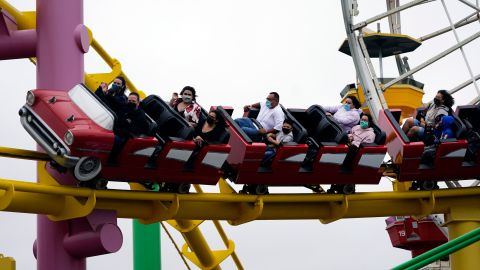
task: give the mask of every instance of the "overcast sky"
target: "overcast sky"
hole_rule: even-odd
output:
[[[313,104],[335,104],[339,102],[339,93],[345,85],[355,81],[355,72],[351,58],[337,51],[345,36],[340,1],[303,0],[299,1],[275,0],[252,1],[210,0],[142,1],[90,1],[84,3],[85,24],[92,29],[95,38],[113,57],[119,59],[126,73],[141,90],[167,98],[187,84],[193,86],[198,90],[198,102],[207,108],[212,105],[230,105],[237,109],[235,116],[239,116],[243,105],[263,100],[270,91],[279,91],[282,104],[287,107],[306,108]],[[342,220],[323,226],[318,220],[306,221],[257,221],[234,227],[222,222],[229,238],[235,242],[237,254],[246,269],[387,269],[410,259],[409,252],[392,248],[385,227],[384,218]],[[24,103],[26,91],[35,87],[35,67],[27,60],[0,61],[0,87],[3,97],[0,140],[2,146],[34,149],[34,142],[20,125],[17,112]],[[0,253],[15,257],[18,270],[35,269],[32,247],[36,231],[34,215],[0,212]],[[425,85],[425,101],[430,100],[438,89],[450,89],[469,78],[461,53],[457,52],[414,76]],[[435,1],[402,14],[403,33],[418,37],[449,25],[440,1]],[[131,220],[121,219],[119,223],[125,236],[122,249],[115,254],[88,259],[88,269],[132,269],[132,243]],[[33,162],[0,158],[0,178],[30,181],[35,181],[35,168]],[[412,67],[452,45],[455,40],[453,34],[449,33],[423,45],[408,56]],[[170,241],[162,232],[162,269],[186,269]],[[360,15],[356,18],[357,22],[386,10],[384,0],[359,1]],[[480,44],[478,40],[466,46],[465,50],[475,75],[480,72]],[[92,49],[86,57],[86,71],[90,73],[109,71]],[[212,249],[225,249],[210,222],[205,222],[201,227]],[[455,21],[473,12],[470,8],[453,0],[446,0]],[[467,103],[477,94],[474,88],[470,87],[455,96],[458,104]],[[388,58],[383,61],[385,77],[398,76],[393,58]],[[358,186],[359,191],[390,190],[392,184],[385,178],[379,186]],[[461,29],[459,35],[462,40],[480,29],[477,22]],[[36,2],[15,0],[10,3],[22,10],[33,10]],[[303,189],[277,188],[272,192],[308,192]],[[169,227],[179,245],[185,243],[179,234]],[[221,266],[225,269],[234,269],[233,262],[229,259]],[[382,30],[389,31],[385,19],[381,26]],[[368,27],[376,29],[376,24]]]

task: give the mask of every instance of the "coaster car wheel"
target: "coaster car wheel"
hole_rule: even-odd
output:
[[[89,181],[95,179],[100,173],[102,169],[101,162],[97,158],[93,157],[82,157],[77,163],[74,168],[74,174],[75,178],[79,181]]]

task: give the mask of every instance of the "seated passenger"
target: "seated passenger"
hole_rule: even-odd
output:
[[[437,93],[433,103],[432,103],[426,108],[425,113],[417,116],[417,119],[411,118],[406,119],[405,123],[403,124],[402,128],[406,135],[412,140],[423,140],[425,137],[425,128],[431,128],[434,126],[436,118],[441,115],[449,115],[452,110],[451,108],[454,103],[454,98],[445,90],[439,90]]]
[[[264,156],[263,160],[265,161],[269,161],[270,160],[274,157],[276,153],[276,149],[281,145],[285,143],[291,142],[294,140],[293,135],[293,122],[289,119],[285,119],[282,126],[282,130],[276,134],[272,133],[268,133],[267,136],[267,147]]]
[[[342,105],[328,106],[322,107],[327,113],[327,115],[333,115],[333,118],[338,122],[341,127],[345,132],[349,132],[353,126],[357,125],[359,121],[361,112],[360,108],[360,104],[356,97],[352,96],[348,96],[345,100]]]
[[[127,109],[120,118],[122,121],[120,122],[116,132],[114,142],[108,161],[108,165],[114,165],[117,163],[117,159],[118,155],[128,139],[133,137],[147,134],[149,131],[149,123],[145,114],[143,110],[139,108],[139,96],[137,93],[131,92],[128,97]]]
[[[201,112],[201,108],[196,102],[196,92],[194,88],[190,86],[185,86],[180,93],[181,98],[179,98],[177,93],[173,93],[172,97],[169,104],[174,110],[181,114],[190,125],[195,128],[198,124],[200,118]]]
[[[455,121],[454,117],[452,116],[447,115],[447,116],[440,117],[440,119],[436,125],[435,128],[436,132],[436,138],[439,139],[444,139],[455,138],[452,128]]]
[[[100,86],[98,88],[94,93],[113,111],[117,116],[118,120],[125,111],[127,102],[127,98],[124,94],[126,87],[126,80],[121,76],[119,76],[114,79],[110,88],[108,86],[105,82],[101,82]]]
[[[214,110],[209,112],[208,117],[204,120],[200,121],[195,130],[196,137],[193,139],[196,144],[201,146],[204,142],[211,143],[222,143],[220,138],[225,130],[225,121],[221,115],[220,111]]]
[[[373,143],[375,140],[375,134],[373,128],[371,128],[372,119],[370,114],[363,113],[360,119],[360,124],[353,127],[348,135],[348,136],[350,143],[358,148],[363,143]]]
[[[348,135],[350,143],[349,149],[341,167],[341,172],[347,172],[351,171],[352,167],[352,163],[362,143],[374,143],[376,135],[375,134],[373,128],[371,128],[372,119],[371,115],[367,114],[362,114],[360,120],[360,124],[353,127]]]
[[[246,117],[242,118],[235,119],[235,121],[240,127],[253,141],[260,142],[263,136],[269,133],[276,133],[282,129],[282,125],[285,118],[285,116],[282,109],[279,105],[279,94],[276,92],[271,92],[267,97],[265,102],[260,102],[250,105],[245,105],[243,110],[248,111],[250,107],[260,109],[259,113],[256,119],[262,126],[262,128],[257,128],[257,126],[253,123],[252,119]]]

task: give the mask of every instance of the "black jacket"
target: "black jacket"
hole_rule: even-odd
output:
[[[96,95],[116,114],[119,121],[121,121],[121,117],[126,111],[127,101],[127,97],[124,95],[115,95],[108,93],[110,94],[105,94],[101,88],[100,86],[95,92]]]
[[[141,108],[137,108],[135,109],[127,109],[125,113],[121,115],[119,125],[117,129],[121,135],[132,136],[149,135],[149,129],[150,125],[145,113]]]

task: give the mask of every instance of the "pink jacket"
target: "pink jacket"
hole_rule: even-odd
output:
[[[361,110],[357,109],[352,109],[348,111],[344,109],[343,105],[337,105],[333,106],[322,106],[325,111],[328,112],[332,113],[334,118],[339,124],[345,132],[349,132],[353,126],[358,125],[360,118]]]
[[[361,125],[356,125],[351,129],[351,133],[347,136],[352,139],[352,144],[358,147],[363,143],[373,143],[375,139],[375,134],[373,130],[373,128],[368,127],[370,128],[363,129],[359,126]]]

